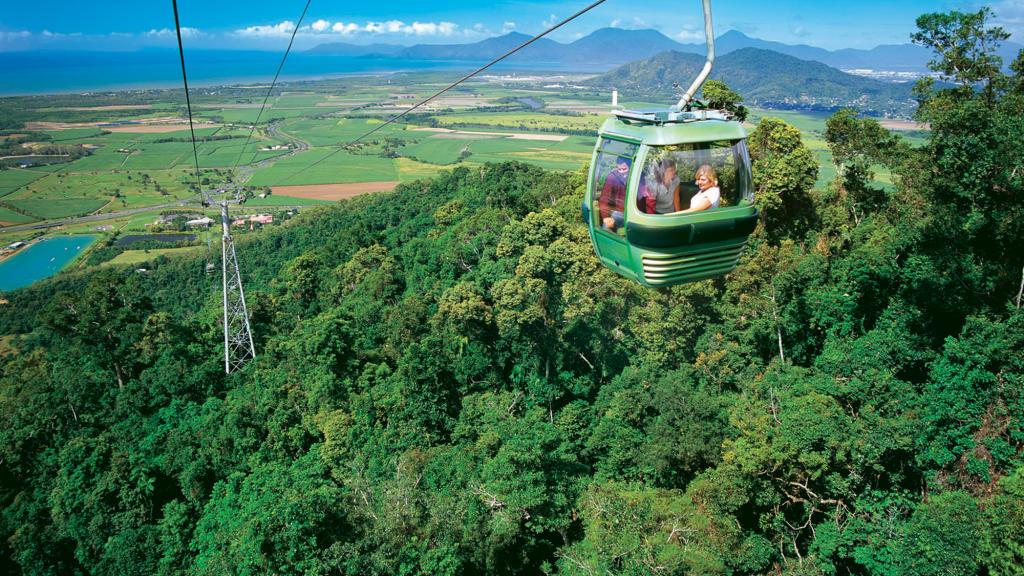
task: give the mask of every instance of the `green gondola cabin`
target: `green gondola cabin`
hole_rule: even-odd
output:
[[[618,111],[602,125],[593,155],[582,213],[598,257],[609,268],[648,287],[659,287],[701,280],[723,275],[734,269],[759,216],[754,204],[750,163],[742,124],[717,111]],[[705,202],[693,211],[687,209],[708,184],[698,187],[697,172],[707,173],[708,168],[718,187],[712,206]],[[671,189],[676,203],[658,200],[656,207],[650,191],[662,177]]]

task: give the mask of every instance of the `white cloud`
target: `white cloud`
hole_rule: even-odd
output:
[[[502,34],[506,34],[516,30],[517,28],[517,23],[513,21],[507,21],[503,23],[502,30]]]
[[[413,33],[417,35],[431,35],[450,36],[455,32],[457,25],[451,22],[427,23],[414,22],[412,25]]]
[[[355,23],[348,23],[338,22],[333,25],[332,30],[333,32],[344,35],[350,35],[360,31],[361,27]]]
[[[249,37],[287,37],[291,35],[295,27],[294,23],[286,20],[275,25],[262,25],[252,26],[236,31],[236,34]]]
[[[328,20],[320,19],[316,21],[311,25],[312,30],[319,32],[324,32],[330,28],[331,24]]]
[[[28,38],[32,36],[31,32],[22,30],[24,31],[10,32],[0,31],[0,41]]]
[[[542,22],[542,27],[546,29],[551,27],[555,25],[559,21],[558,17],[554,14],[550,14],[548,19]]]
[[[794,36],[801,37],[806,37],[811,35],[809,31],[803,26],[798,25],[791,28],[791,32]]]
[[[391,20],[382,22],[367,22],[364,26],[356,23],[347,23],[339,22],[334,24],[331,30],[336,33],[347,35],[362,33],[374,35],[391,34],[400,34],[418,36],[453,36],[458,30],[459,26],[454,23],[445,21],[439,22],[413,22],[409,24],[399,20]],[[478,31],[483,29],[475,26]]]
[[[620,18],[616,18],[610,22],[609,26],[613,28],[630,29],[645,29],[651,27],[646,21],[638,17],[633,17],[627,20],[624,20]]]
[[[162,29],[152,29],[145,33],[145,36],[160,38],[171,38],[176,37],[176,31],[168,28],[164,28]],[[202,32],[198,28],[184,27],[181,30],[182,38],[191,38],[201,36]]]
[[[364,28],[365,31],[373,34],[396,33],[401,31],[404,24],[402,21],[395,20],[384,22],[368,22]]]
[[[705,34],[703,28],[691,27],[686,27],[678,33],[674,35],[674,38],[682,42],[701,42],[705,40]]]

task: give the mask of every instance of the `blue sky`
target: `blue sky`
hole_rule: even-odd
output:
[[[489,2],[458,0],[362,2],[314,0],[298,34],[298,49],[326,42],[414,44],[419,43],[467,43],[513,30],[530,34],[540,32],[546,24],[565,17],[588,4],[588,0],[567,1],[497,0]],[[799,0],[717,0],[714,4],[716,34],[735,29],[757,38],[794,44],[801,43],[830,49],[863,48],[908,42],[917,16],[926,12],[975,9],[981,4],[970,0],[865,0],[834,2]],[[57,0],[39,4],[12,1],[0,14],[0,51],[64,48],[118,50],[174,45],[172,12],[170,0],[144,0],[130,4],[120,0]],[[306,2],[302,0],[179,0],[179,11],[186,34],[186,46],[194,48],[281,49],[285,44]],[[700,1],[611,0],[550,37],[566,43],[602,27],[654,28],[683,43],[703,41]],[[996,0],[989,4],[997,14],[997,22],[1013,34],[1013,40],[1024,44],[1024,0]]]

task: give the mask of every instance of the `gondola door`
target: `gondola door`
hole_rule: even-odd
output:
[[[635,188],[635,181],[639,176],[640,170],[637,164],[637,156],[640,146],[638,142],[603,135],[596,146],[588,179],[588,191],[583,209],[597,255],[605,265],[627,276],[632,276],[630,261],[631,253],[626,237],[626,226],[629,210],[630,190]]]

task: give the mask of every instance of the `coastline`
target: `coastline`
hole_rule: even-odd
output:
[[[5,98],[141,90],[161,90],[181,88],[181,72],[177,52],[143,51],[122,53],[41,51],[0,53],[0,98]],[[279,80],[283,83],[327,81],[362,76],[388,76],[402,74],[473,70],[485,62],[474,60],[418,60],[394,58],[357,57],[298,53],[290,58]],[[192,88],[226,86],[257,89],[265,88],[280,57],[277,52],[239,51],[185,51],[189,64],[189,83]],[[523,62],[505,62],[495,66],[493,70],[516,71],[593,73],[607,68],[574,64]]]

